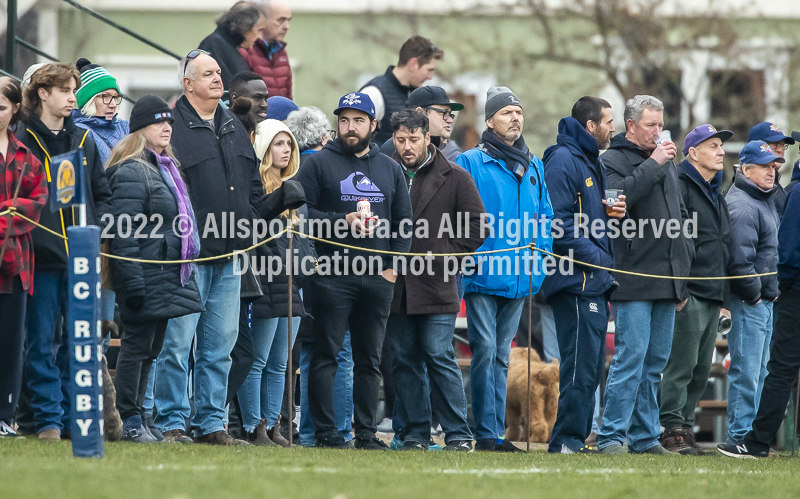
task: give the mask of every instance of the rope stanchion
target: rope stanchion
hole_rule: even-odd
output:
[[[531,359],[532,329],[532,312],[533,298],[532,287],[533,265],[533,261],[531,257],[530,261],[529,284],[528,304],[529,308],[528,313],[527,364],[527,390],[526,419],[525,417],[526,425],[525,433],[526,439],[526,451],[530,452],[530,423],[528,420],[530,417],[531,391],[531,381],[530,376],[531,372]]]
[[[294,399],[293,394],[294,389],[293,384],[294,378],[292,353],[293,347],[292,343],[293,319],[293,299],[292,286],[293,282],[292,275],[293,234],[292,225],[292,220],[290,219],[287,224],[288,249],[287,254],[287,262],[286,266],[288,281],[288,329],[287,333],[288,337],[288,357],[287,361],[288,371],[288,385],[287,402],[289,415],[288,428],[289,426],[288,434],[289,449],[293,444]],[[275,431],[280,431],[280,428],[276,428]]]
[[[798,373],[798,378],[797,389],[795,395],[794,405],[793,426],[791,437],[792,439],[792,458],[794,458],[796,449],[797,439],[797,429],[798,407],[800,404],[800,370]]]

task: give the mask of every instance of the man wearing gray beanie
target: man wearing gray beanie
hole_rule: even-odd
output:
[[[538,291],[545,275],[542,254],[527,249],[494,253],[475,258],[473,265],[466,264],[463,270],[470,347],[473,353],[471,364],[471,383],[476,442],[475,451],[520,452],[518,448],[505,438],[506,383],[511,344],[518,328],[525,297]],[[507,250],[535,243],[536,248],[552,251],[551,225],[553,210],[545,183],[542,161],[530,152],[522,136],[524,121],[522,103],[508,87],[493,87],[488,90],[485,111],[487,129],[483,133],[481,143],[458,157],[455,162],[470,173],[481,196],[493,230],[480,235],[487,238],[477,251]],[[513,237],[507,229],[514,226],[520,229]],[[532,274],[532,288],[528,288],[531,270]]]

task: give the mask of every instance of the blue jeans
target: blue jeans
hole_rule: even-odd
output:
[[[616,351],[612,361],[606,386],[605,404],[602,423],[598,435],[598,448],[602,449],[611,445],[623,445],[627,437],[630,452],[639,453],[658,445],[660,433],[659,410],[657,400],[657,395],[662,373],[666,366],[671,349],[675,314],[675,302],[664,300],[657,301],[617,302],[612,304],[616,325],[615,342]]]
[[[354,367],[349,331],[345,335],[342,348],[337,356],[338,367],[335,376],[333,388],[334,404],[334,410],[337,428],[340,436],[347,442],[354,438],[351,432],[352,428],[353,404],[353,371]],[[315,432],[315,426],[310,413],[308,393],[308,383],[312,352],[312,342],[307,342],[302,345],[300,356],[300,394],[301,416],[299,428],[300,445],[304,447],[314,447],[316,441]]]
[[[471,362],[470,381],[472,396],[472,405],[476,440],[504,438],[505,429],[506,385],[511,344],[518,328],[525,298],[511,299],[491,295],[468,293],[465,297],[467,308],[469,346],[473,354]]]
[[[146,415],[153,416],[154,400],[154,392],[155,372],[157,367],[157,363],[158,359],[155,359],[153,362],[150,373],[148,379],[148,383],[143,403],[143,407]]]
[[[164,344],[157,363],[154,394],[157,426],[162,432],[178,429],[185,429],[185,422],[190,414],[188,392],[189,356],[193,339],[196,335],[194,378],[194,414],[190,423],[199,436],[223,430],[228,376],[231,364],[230,354],[238,336],[240,276],[234,274],[232,262],[223,264],[198,265],[197,282],[205,311],[169,320]]]
[[[261,319],[253,318],[251,328],[255,354],[255,359],[247,377],[237,393],[241,409],[243,426],[248,433],[253,433],[262,418],[266,420],[266,428],[270,429],[276,424],[280,413],[286,375],[288,348],[288,317]],[[292,321],[292,345],[296,337],[300,322],[300,317],[294,317]]]
[[[387,340],[392,342],[393,354],[393,374],[396,383],[397,397],[394,411],[396,415],[395,419],[402,418],[403,426],[398,438],[402,441],[412,441],[428,446],[432,421],[432,404],[444,432],[446,444],[473,440],[467,421],[467,403],[460,371],[452,344],[456,318],[455,314],[408,315],[403,313],[393,313],[387,323]]]
[[[731,361],[728,373],[729,382],[728,403],[728,417],[727,440],[729,444],[740,443],[750,429],[757,412],[767,371],[766,367],[770,356],[770,345],[773,328],[773,303],[763,301],[756,305],[749,305],[734,297],[731,304],[732,327],[728,335],[728,341]]]
[[[69,341],[64,329],[67,313],[67,271],[36,270],[34,277],[34,294],[28,298],[26,318],[27,332],[25,343],[26,348],[25,375],[30,393],[35,425],[37,434],[50,429],[63,430],[69,419],[69,414],[62,402],[68,405],[69,399],[65,400],[62,391],[62,373],[59,367],[68,359],[66,346],[59,348],[61,344]],[[55,359],[58,350],[59,362]]]

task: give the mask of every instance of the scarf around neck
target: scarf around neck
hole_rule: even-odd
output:
[[[200,242],[196,219],[188,194],[186,186],[172,158],[152,151],[155,156],[160,169],[160,173],[162,178],[172,191],[178,202],[179,217],[184,220],[191,220],[191,234],[181,233],[181,260],[188,260],[196,258],[200,252]],[[185,286],[192,274],[198,270],[194,263],[181,263],[181,285]]]
[[[523,178],[532,159],[532,155],[526,145],[523,137],[520,137],[511,147],[507,144],[490,129],[488,128],[482,133],[482,142],[478,146],[495,159],[499,159],[504,161],[506,165],[519,179]]]

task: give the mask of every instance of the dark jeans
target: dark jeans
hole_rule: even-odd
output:
[[[603,295],[581,296],[565,292],[561,292],[551,296],[550,301],[555,321],[560,357],[560,391],[557,414],[548,450],[550,452],[562,452],[562,444],[573,451],[580,450],[591,431],[595,405],[594,397],[603,371],[605,342],[608,320],[608,304]]]
[[[776,328],[773,336],[774,342],[767,367],[768,373],[765,379],[757,414],[750,431],[743,438],[750,452],[768,451],[770,444],[776,436],[784,416],[793,385],[797,378],[800,367],[800,335],[797,328],[800,323],[800,291],[793,289],[785,289],[781,291]]]
[[[342,347],[345,334],[349,327],[353,351],[354,373],[353,381],[355,433],[357,438],[371,438],[376,433],[376,416],[380,386],[380,355],[395,285],[380,275],[319,276],[312,281],[311,291],[320,306],[315,307],[315,317],[313,329],[314,343],[311,361],[309,395],[311,415],[315,425],[315,434],[318,439],[339,439],[333,400],[333,387],[338,365],[336,358]]]
[[[9,423],[14,416],[19,397],[21,387],[25,315],[28,294],[22,287],[22,283],[19,276],[14,276],[12,292],[8,294],[0,294],[0,345],[3,345],[0,349],[0,420]]]
[[[672,346],[670,356],[662,378],[661,389],[660,424],[667,430],[671,428],[693,428],[695,419],[695,409],[708,383],[719,322],[720,303],[690,296],[687,303],[682,310],[676,313]]]
[[[62,332],[67,313],[67,272],[62,270],[36,270],[34,277],[34,295],[27,301],[26,316],[27,333],[26,338],[26,378],[31,397],[36,433],[51,429],[64,430],[64,420],[68,420],[69,415],[62,405],[62,374],[59,368],[68,358],[66,345],[59,350],[61,343],[68,343],[68,337]],[[56,357],[57,350],[59,359],[57,364]]]
[[[404,423],[399,438],[402,442],[413,441],[427,446],[431,436],[432,404],[445,433],[445,439],[448,444],[473,439],[467,423],[467,404],[460,371],[452,344],[456,314],[428,315],[410,315],[399,313],[390,315],[387,325],[387,335],[394,353],[393,372],[397,390],[397,403],[394,411]]]
[[[255,353],[249,319],[250,302],[242,300],[240,306],[239,329],[237,339],[231,354],[231,367],[228,377],[226,406],[230,405],[239,389],[246,379],[255,360]]]
[[[163,346],[168,319],[163,319],[155,321],[137,322],[126,321],[124,325],[120,349],[116,366],[116,406],[123,421],[140,414],[144,420],[145,416],[143,404],[149,376],[153,361],[157,358]]]

